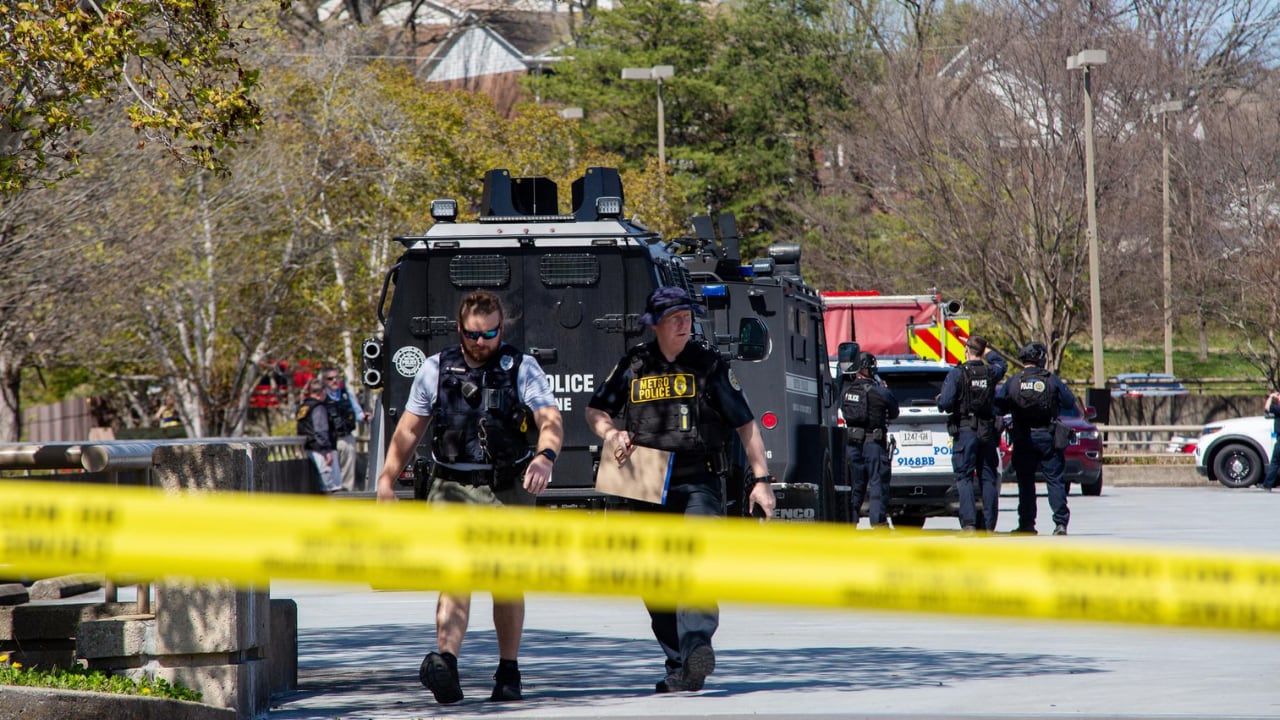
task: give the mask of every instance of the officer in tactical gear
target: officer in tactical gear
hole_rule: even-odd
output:
[[[296,415],[296,434],[305,438],[304,445],[318,472],[324,492],[333,493],[344,489],[342,485],[335,456],[335,445],[329,422],[329,415],[326,410],[324,385],[321,379],[313,377],[307,384],[306,395],[298,408]]]
[[[366,419],[366,414],[349,392],[343,381],[342,372],[333,366],[321,367],[320,376],[324,383],[326,392],[324,402],[329,418],[329,424],[334,440],[338,464],[335,468],[344,490],[354,491],[357,449],[354,436],[358,423]]]
[[[681,287],[664,286],[650,294],[640,322],[653,327],[656,340],[636,346],[624,356],[589,401],[586,418],[593,432],[603,439],[601,462],[625,463],[637,445],[673,452],[673,464],[664,505],[640,503],[637,509],[685,515],[724,516],[724,477],[729,432],[737,432],[751,469],[748,509],[766,519],[772,518],[775,502],[762,437],[735,374],[718,352],[701,343],[691,341],[693,314],[702,310]],[[701,690],[716,661],[710,641],[718,626],[718,608],[663,608],[650,605],[651,627],[665,655],[666,676],[655,688],[658,693]]]
[[[998,517],[999,473],[998,443],[999,429],[994,404],[995,392],[1007,369],[1007,361],[995,350],[987,352],[988,342],[980,336],[974,335],[967,340],[965,347],[965,362],[950,369],[937,400],[938,409],[950,414],[948,428],[952,437],[952,462],[955,473],[962,533],[977,530],[974,484],[976,474],[980,486],[984,521],[982,530],[994,531]]]
[[[841,413],[845,422],[847,440],[846,459],[851,486],[851,521],[856,526],[859,521],[863,502],[869,492],[869,521],[872,527],[885,526],[891,474],[891,454],[889,448],[888,421],[897,418],[900,412],[899,404],[895,396],[882,381],[876,378],[877,360],[873,354],[843,346],[841,351],[850,356],[839,364],[843,380],[841,391]]]
[[[1076,398],[1061,380],[1046,370],[1047,348],[1042,342],[1030,342],[1019,351],[1018,359],[1024,368],[997,389],[995,403],[1000,410],[1011,414],[1012,463],[1017,477],[1019,495],[1018,510],[1019,522],[1013,533],[1036,535],[1035,521],[1037,513],[1035,479],[1037,468],[1041,471],[1045,479],[1054,522],[1054,535],[1066,535],[1070,515],[1066,498],[1067,490],[1064,478],[1066,448],[1070,441],[1068,428],[1059,421],[1061,409],[1076,406]]]
[[[532,496],[543,492],[551,480],[552,469],[563,440],[562,419],[546,375],[535,359],[502,342],[504,311],[497,295],[481,290],[464,297],[456,321],[461,343],[428,358],[417,372],[406,405],[387,450],[386,460],[376,482],[379,501],[395,501],[394,480],[413,458],[418,443],[428,427],[432,428],[433,481],[427,501],[492,505],[532,504]],[[456,659],[469,621],[470,594],[441,593],[436,614],[438,652],[429,652],[421,665],[419,678],[441,704],[455,703],[462,699]],[[517,660],[524,617],[524,599],[494,599],[493,616],[500,658],[491,700],[522,700],[521,681]],[[538,430],[537,449],[530,448],[525,433],[535,425]]]

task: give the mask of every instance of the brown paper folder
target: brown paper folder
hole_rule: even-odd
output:
[[[606,494],[664,505],[673,465],[673,453],[643,446],[635,446],[627,462],[620,466],[607,452],[600,460],[595,483],[596,490]]]

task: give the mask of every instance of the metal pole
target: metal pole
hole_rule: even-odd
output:
[[[660,171],[665,175],[665,112],[663,92],[663,82],[661,78],[657,78],[657,99],[658,121],[657,132],[658,130],[658,150],[660,167]]]
[[[1091,95],[1091,73],[1089,65],[1083,65],[1085,121],[1087,220],[1087,236],[1089,252],[1091,308],[1091,322],[1093,369],[1093,387],[1100,389],[1105,387],[1105,376],[1103,366],[1103,344],[1100,287],[1100,262],[1097,229],[1095,175],[1094,169],[1093,106]]]
[[[1163,298],[1164,350],[1164,373],[1173,375],[1173,331],[1171,257],[1170,240],[1171,236],[1170,217],[1171,213],[1170,190],[1170,151],[1167,133],[1168,119],[1167,113],[1161,113],[1162,163],[1162,178],[1163,208],[1162,224]]]

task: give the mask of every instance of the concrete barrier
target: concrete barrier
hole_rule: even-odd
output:
[[[234,711],[198,703],[163,698],[41,688],[5,687],[0,698],[0,720],[65,720],[72,718],[88,720],[236,720]]]

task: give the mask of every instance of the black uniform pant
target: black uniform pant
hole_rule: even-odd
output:
[[[1037,513],[1035,482],[1035,474],[1038,468],[1043,473],[1055,525],[1067,526],[1070,515],[1066,498],[1067,490],[1064,477],[1065,465],[1065,452],[1053,448],[1053,431],[1049,430],[1032,430],[1017,434],[1014,439],[1012,462],[1017,478],[1019,494],[1018,515],[1020,528],[1034,529]]]
[[[961,528],[976,528],[975,479],[979,482],[983,512],[983,529],[990,531],[995,529],[998,515],[999,482],[998,469],[999,462],[994,431],[985,442],[975,430],[961,429],[953,440],[952,459],[958,498]]]
[[[848,473],[851,485],[851,521],[856,525],[860,519],[863,502],[869,498],[868,516],[870,524],[874,526],[885,524],[891,472],[890,460],[887,448],[877,441],[869,441],[847,445],[846,454]]]
[[[668,672],[680,670],[692,649],[709,644],[718,627],[719,617],[718,605],[713,604],[709,607],[692,607],[680,605],[674,608],[645,603],[651,618],[651,628],[665,655]],[[719,478],[708,472],[704,479],[699,478],[692,482],[687,479],[673,479],[668,489],[667,502],[662,506],[641,504],[643,510],[695,516],[725,516],[724,502]]]

